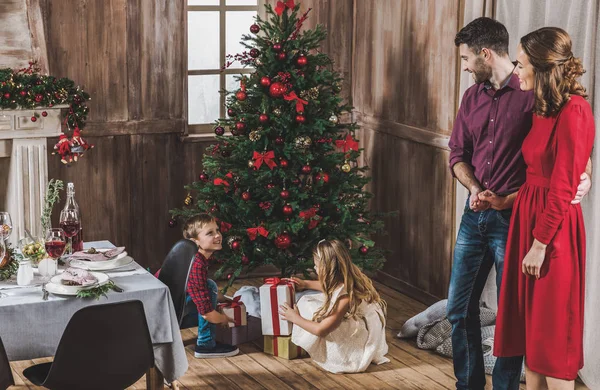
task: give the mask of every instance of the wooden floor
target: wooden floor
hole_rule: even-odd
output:
[[[240,346],[241,353],[235,357],[219,359],[194,359],[194,348],[197,333],[195,329],[183,330],[182,334],[190,367],[185,376],[179,379],[179,388],[184,389],[270,389],[274,390],[295,389],[367,389],[375,390],[384,389],[454,389],[455,382],[451,360],[429,351],[418,349],[414,340],[400,340],[395,337],[396,332],[407,319],[424,310],[426,306],[378,283],[375,285],[388,304],[387,338],[391,362],[379,366],[371,365],[366,373],[354,374],[331,374],[320,369],[308,358],[289,361],[262,353],[260,342],[245,344]],[[11,362],[16,383],[11,389],[39,389],[22,376],[23,369],[35,363],[50,361],[52,359],[35,359],[31,361]],[[243,285],[260,285],[260,279],[244,279],[236,282],[227,294],[233,294],[235,290]],[[129,389],[145,389],[145,377]],[[488,376],[486,389],[491,389],[491,378]],[[588,389],[584,385],[577,383],[576,389]]]

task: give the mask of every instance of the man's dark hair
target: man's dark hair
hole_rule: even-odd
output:
[[[499,55],[503,55],[508,54],[509,35],[505,26],[501,23],[493,19],[485,17],[481,17],[474,20],[461,29],[456,35],[455,40],[455,44],[458,48],[461,44],[466,44],[475,54],[479,54],[483,48],[487,48],[493,50]]]

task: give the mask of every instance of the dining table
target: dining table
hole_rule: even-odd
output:
[[[185,374],[188,368],[188,363],[171,296],[168,287],[133,260],[128,264],[120,268],[103,271],[122,292],[110,291],[99,299],[50,294],[44,299],[40,275],[35,276],[32,285],[18,287],[15,276],[0,282],[0,336],[4,344],[10,361],[29,360],[37,358],[54,356],[63,332],[74,313],[86,306],[139,299],[143,304],[154,351],[155,365],[146,374],[147,389],[156,389],[163,388],[165,379],[169,384]],[[84,243],[84,248],[115,248],[113,244],[107,240]]]

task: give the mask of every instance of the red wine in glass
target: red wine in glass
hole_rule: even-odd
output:
[[[65,234],[65,236],[70,238],[76,236],[80,229],[80,225],[81,225],[79,221],[62,221],[64,222],[60,222],[60,227],[64,230]]]
[[[64,251],[65,251],[66,243],[67,242],[59,240],[55,240],[53,241],[49,241],[45,242],[45,247],[46,251],[51,258],[56,259],[63,255]]]

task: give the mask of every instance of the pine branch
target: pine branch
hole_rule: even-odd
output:
[[[50,228],[51,224],[51,218],[52,210],[56,202],[60,200],[59,192],[64,189],[63,182],[58,179],[52,179],[47,183],[46,194],[44,200],[44,206],[42,212],[41,218],[42,230],[45,232]]]

